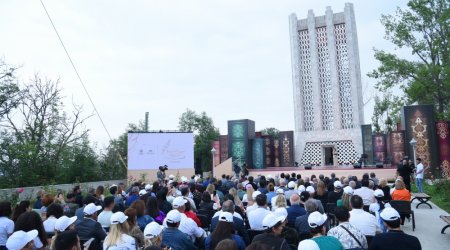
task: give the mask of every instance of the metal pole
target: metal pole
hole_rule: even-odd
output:
[[[146,112],[145,115],[145,132],[148,132],[148,124],[149,112]]]
[[[416,168],[416,145],[413,146],[413,151],[414,163],[413,163]]]

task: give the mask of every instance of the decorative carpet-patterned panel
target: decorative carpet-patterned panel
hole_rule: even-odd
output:
[[[273,167],[273,140],[271,136],[263,136],[264,142],[264,155],[265,157],[264,162],[265,160],[264,165],[267,167]]]
[[[390,153],[392,157],[392,164],[395,165],[399,165],[402,160],[406,154],[405,151],[405,145],[404,132],[400,131],[395,131],[397,132],[391,132],[389,136],[390,145]]]
[[[439,147],[439,162],[441,169],[441,174],[444,179],[449,179],[450,177],[450,137],[449,126],[450,128],[449,122],[445,121],[441,121],[436,123],[436,131],[438,139]]]
[[[337,154],[339,164],[346,164],[350,163],[351,164],[357,162],[359,158],[356,151],[355,147],[350,139],[345,141],[333,141],[313,142],[309,142],[305,144],[305,148],[302,157],[301,164],[310,164],[323,165],[322,159],[323,147],[325,145],[335,145],[337,150],[336,152]]]
[[[386,160],[387,154],[387,150],[386,135],[382,134],[376,134],[378,135],[373,135],[372,139],[373,141],[374,162],[380,162],[384,163]]]
[[[228,136],[226,135],[222,135],[219,137],[220,145],[220,164],[228,159]]]
[[[294,135],[293,131],[282,131],[284,132],[280,132],[278,137],[281,141],[281,166],[284,167],[290,167],[294,166],[294,138],[293,140]]]
[[[253,169],[261,169],[265,168],[264,163],[264,139],[262,138],[256,138],[254,139],[253,140],[253,145],[252,149],[253,159]]]

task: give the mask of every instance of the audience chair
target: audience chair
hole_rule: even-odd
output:
[[[415,221],[414,212],[411,208],[411,204],[409,201],[397,200],[393,200],[388,203],[390,204],[392,208],[396,209],[399,213],[401,215],[405,215],[403,216],[410,215],[411,215],[413,231],[415,230]]]
[[[250,242],[252,242],[254,237],[257,235],[264,233],[264,230],[258,230],[252,229],[248,229],[247,232],[249,236]]]

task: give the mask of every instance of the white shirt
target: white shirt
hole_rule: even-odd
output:
[[[57,220],[57,218],[53,216],[52,216],[48,218],[43,222],[44,228],[46,232],[51,232],[52,234],[55,230],[55,228],[54,227]]]
[[[184,213],[181,213],[181,219],[180,224],[178,228],[180,231],[188,235],[192,241],[195,241],[195,239],[201,237],[206,234],[204,230],[202,228],[198,227],[194,220],[191,220],[193,219],[187,217]],[[164,218],[163,225],[166,229],[167,227],[166,218],[165,220]]]
[[[256,210],[254,209],[258,208],[258,206],[255,202],[253,205],[249,206],[247,206],[246,211],[247,215],[250,211]]]
[[[424,167],[422,163],[418,163],[420,164],[417,164],[416,169],[416,178],[420,178],[423,179],[423,173]]]
[[[362,209],[352,209],[350,212],[350,217],[349,222],[360,230],[366,235],[374,236],[376,233],[381,231],[379,225],[375,216],[367,212],[366,212]]]
[[[363,204],[367,206],[368,206],[373,203],[376,202],[374,195],[374,191],[370,189],[367,187],[362,187],[358,189],[356,189],[354,190],[354,194],[352,195],[357,195],[361,197],[363,200]]]
[[[14,231],[14,222],[8,218],[6,217],[0,217],[0,246],[6,246],[6,242],[8,238]]]
[[[108,238],[108,235],[105,239],[103,245],[103,249],[114,250],[136,250],[136,246],[135,239],[132,237],[126,234],[122,234],[121,240],[114,245],[110,246],[107,246],[106,243],[105,243]]]
[[[97,220],[101,225],[104,228],[109,228],[111,224],[110,219],[113,213],[112,211],[102,211],[98,216]]]
[[[271,213],[270,211],[263,207],[258,207],[250,212],[249,214],[248,212],[248,218],[251,230],[252,229],[262,229],[263,227],[262,223],[265,216]]]

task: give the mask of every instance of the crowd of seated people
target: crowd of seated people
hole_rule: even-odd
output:
[[[238,179],[224,175],[220,178],[181,177],[179,181],[173,176],[150,184],[137,182],[127,187],[123,184],[90,188],[84,193],[79,185],[66,194],[61,191],[54,195],[40,191],[35,202],[25,201],[13,204],[7,201],[0,201],[0,250],[9,249],[110,249],[168,249],[179,250],[188,249],[227,250],[240,249],[384,249],[421,249],[420,240],[401,231],[401,226],[406,218],[389,205],[390,200],[410,200],[411,196],[400,176],[391,189],[385,179],[378,180],[375,174],[365,174],[359,179],[355,176],[337,178],[334,174],[304,177],[297,173],[274,176],[245,176]]]

